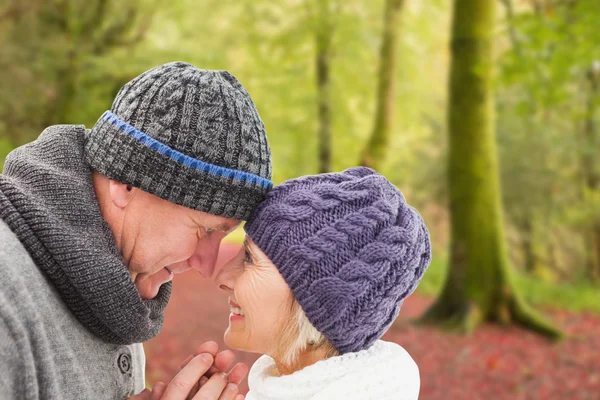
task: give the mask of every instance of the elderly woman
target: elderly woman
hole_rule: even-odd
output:
[[[371,169],[359,167],[340,172],[303,177],[287,181],[273,189],[245,226],[246,240],[238,255],[221,270],[216,279],[220,288],[228,293],[231,310],[225,342],[230,348],[264,354],[252,367],[248,379],[250,390],[246,398],[250,400],[321,399],[417,399],[420,385],[418,368],[412,358],[400,345],[379,340],[397,317],[402,301],[413,292],[430,262],[431,252],[428,232],[418,212],[406,203],[402,194],[385,178]]]

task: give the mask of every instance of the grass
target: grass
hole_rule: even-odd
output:
[[[576,283],[564,283],[560,284],[543,281],[537,278],[516,272],[515,275],[517,288],[528,302],[535,306],[557,308],[577,312],[590,311],[600,315],[600,287],[587,282]],[[437,297],[443,286],[447,269],[447,258],[438,256],[433,258],[432,262],[417,289],[418,293],[429,296]]]

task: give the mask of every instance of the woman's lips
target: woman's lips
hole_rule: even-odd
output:
[[[242,320],[246,317],[244,316],[231,313],[229,316],[229,320],[232,321],[237,321]]]
[[[241,306],[236,303],[229,298],[229,304],[231,309],[230,312],[229,318],[230,322],[234,321],[238,321],[244,319],[243,311],[241,308]]]

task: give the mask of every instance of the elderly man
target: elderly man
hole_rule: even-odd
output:
[[[160,333],[173,276],[193,268],[206,277],[212,276],[221,240],[245,220],[271,187],[271,157],[263,124],[248,93],[233,75],[224,71],[199,70],[188,63],[176,62],[150,69],[121,88],[110,111],[105,112],[91,130],[74,124],[48,127],[37,140],[14,150],[7,158],[0,182],[0,397],[20,399],[120,399],[143,392],[145,355],[141,343]],[[186,398],[188,389],[204,374],[212,377],[200,390],[202,398],[233,399],[248,367],[237,365],[227,376],[214,371],[230,369],[234,359],[230,353],[217,353],[214,343],[201,346],[199,355],[193,358],[168,387],[157,387],[151,397]],[[147,389],[140,397],[150,397]]]

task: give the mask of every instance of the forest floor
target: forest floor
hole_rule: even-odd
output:
[[[491,325],[483,326],[469,337],[443,331],[434,327],[414,325],[411,321],[423,313],[432,302],[432,298],[415,293],[405,301],[399,317],[383,338],[399,343],[412,355],[419,367],[421,378],[421,400],[486,399],[600,400],[600,316],[591,312],[578,313],[556,309],[544,309],[545,314],[567,333],[568,337],[559,342],[552,342],[520,328]],[[180,363],[201,343],[213,339],[223,346],[222,337],[228,323],[229,308],[226,295],[218,290],[211,280],[202,279],[198,273],[188,272],[175,278],[171,300],[166,310],[164,328],[158,336],[145,344],[147,360],[146,381],[149,386],[157,380],[168,381],[177,371]],[[238,249],[237,245],[223,244],[219,258],[220,263],[232,257]],[[236,352],[239,360],[251,365],[259,355]],[[245,382],[242,389],[247,390]]]

